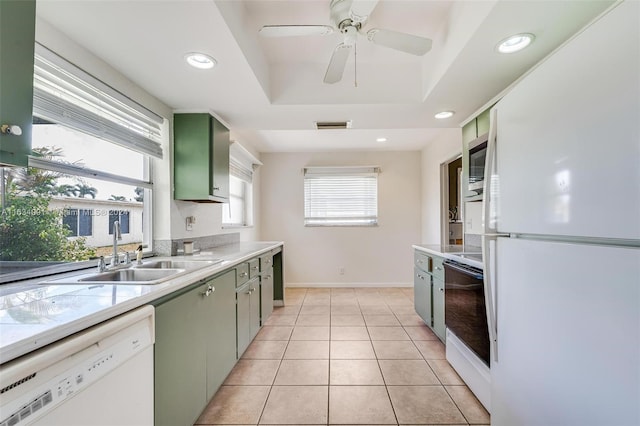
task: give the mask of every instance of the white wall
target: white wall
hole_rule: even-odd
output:
[[[285,285],[342,285],[346,286],[367,285],[412,285],[413,258],[411,245],[420,242],[420,156],[418,152],[346,152],[342,153],[263,153],[261,157],[262,188],[261,213],[262,230],[260,237],[264,240],[282,240],[285,244]],[[309,166],[344,166],[348,165],[373,165],[382,167],[378,185],[379,215],[379,225],[375,227],[305,227],[303,201],[303,168]],[[341,267],[345,270],[344,276],[338,273]]]
[[[441,187],[440,168],[441,164],[453,159],[462,153],[462,137],[460,128],[442,129],[441,134],[422,150],[422,192],[421,196],[422,200],[422,204],[421,208],[422,214],[422,229],[421,242],[425,244],[440,244],[441,240]]]

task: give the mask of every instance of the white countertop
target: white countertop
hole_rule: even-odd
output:
[[[451,245],[429,244],[417,244],[412,246],[415,249],[437,256],[456,261],[478,268],[483,269],[482,258],[482,254],[480,248],[471,249],[462,245]]]
[[[196,254],[187,256],[171,257],[172,260],[202,260],[223,259],[223,261],[201,269],[183,274],[165,282],[154,285],[118,285],[89,283],[80,285],[56,284],[38,284],[44,281],[84,274],[87,270],[80,271],[2,285],[2,296],[0,296],[0,364],[4,363],[94,325],[151,302],[270,250],[282,246],[283,242],[242,242],[213,248]],[[167,257],[151,258],[161,260]]]

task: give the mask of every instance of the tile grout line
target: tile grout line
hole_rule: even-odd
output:
[[[269,387],[269,391],[268,393],[261,411],[256,425],[260,425],[261,420],[265,410],[270,396],[273,389],[274,384],[283,361],[293,333],[293,328],[290,335],[284,350],[281,357],[279,361],[278,369],[277,369],[271,384]],[[298,309],[298,314],[296,314],[296,319],[293,327],[295,330],[295,323],[300,312]],[[306,290],[305,292],[305,298],[306,296]],[[254,340],[255,342],[255,337]]]

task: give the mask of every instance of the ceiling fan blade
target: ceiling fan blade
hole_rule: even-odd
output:
[[[411,54],[420,56],[425,54],[432,49],[432,40],[427,38],[395,31],[383,29],[372,29],[367,32],[367,39],[376,44]]]
[[[371,14],[377,5],[379,0],[353,0],[350,11],[351,19],[355,22],[365,22]]]
[[[352,45],[347,45],[341,42],[336,48],[333,53],[328,67],[324,79],[324,83],[332,84],[340,81],[344,72],[346,65],[347,60],[351,51]]]
[[[314,35],[322,36],[331,34],[333,30],[332,26],[322,25],[264,25],[259,31],[260,35],[264,37],[279,37],[302,36],[316,36]]]

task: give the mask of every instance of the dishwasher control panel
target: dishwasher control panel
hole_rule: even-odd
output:
[[[2,384],[0,399],[0,426],[29,425],[106,375],[143,350],[153,344],[153,338],[142,321],[135,326],[103,339],[75,353],[71,354],[12,384]]]

